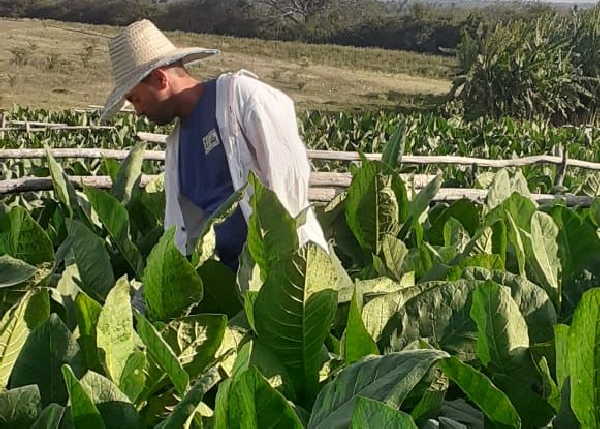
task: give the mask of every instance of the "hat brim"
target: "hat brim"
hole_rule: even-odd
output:
[[[161,67],[180,61],[184,64],[191,65],[200,61],[206,58],[221,53],[216,49],[209,49],[193,47],[191,48],[176,48],[172,52],[136,68],[132,70],[125,82],[114,87],[105,104],[100,119],[101,122],[106,121],[122,108],[125,102],[125,97],[132,89],[155,69]]]

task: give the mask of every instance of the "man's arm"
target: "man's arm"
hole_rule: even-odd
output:
[[[264,91],[256,91],[249,104],[245,107],[241,129],[248,144],[249,150],[255,156],[256,164],[258,169],[257,173],[265,185],[276,193],[280,200],[294,217],[308,204],[308,185],[310,170],[305,148],[298,133],[296,118],[293,102],[289,98],[279,91],[270,88]]]

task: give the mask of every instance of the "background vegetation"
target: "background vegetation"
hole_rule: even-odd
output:
[[[528,19],[552,8],[536,3],[512,3],[504,5],[495,4],[477,9],[459,8],[452,5],[434,6],[410,2],[383,2],[376,0],[244,0],[182,0],[174,2],[157,2],[150,0],[110,0],[99,2],[92,0],[25,0],[17,2],[10,0],[0,0],[0,16],[42,18],[100,24],[125,25],[139,18],[151,18],[162,28],[187,32],[204,33],[282,40],[295,40],[316,43],[331,43],[358,46],[367,46],[435,53],[440,53],[439,47],[455,48],[460,40],[462,30],[483,23],[505,22],[518,18]]]
[[[554,13],[546,13],[532,20],[520,19],[490,27],[480,24],[476,30],[465,30],[457,54],[461,75],[454,82],[453,95],[461,102],[467,117],[488,116],[498,117],[505,115],[527,119],[542,117],[557,125],[587,123],[595,120],[598,108],[600,76],[600,63],[596,47],[600,34],[600,8],[596,8],[564,17]]]

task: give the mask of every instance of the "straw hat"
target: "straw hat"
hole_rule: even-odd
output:
[[[114,87],[106,102],[101,117],[102,121],[108,119],[123,106],[125,95],[156,68],[172,64],[180,60],[184,64],[192,64],[206,57],[220,53],[218,49],[206,49],[197,47],[185,48],[176,48],[170,40],[149,20],[140,20],[129,25],[125,30],[110,41],[109,48],[112,66],[112,74]]]

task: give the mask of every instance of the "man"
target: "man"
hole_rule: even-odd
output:
[[[165,176],[166,207],[165,228],[176,225],[176,244],[184,254],[192,251],[203,221],[231,194],[245,185],[249,172],[253,171],[267,187],[273,190],[293,217],[307,206],[310,169],[304,145],[299,137],[293,101],[278,90],[261,82],[247,72],[221,75],[213,81],[201,82],[189,75],[184,66],[218,53],[218,50],[198,48],[177,49],[148,19],[130,25],[110,42],[110,53],[115,86],[105,105],[101,119],[105,120],[120,109],[126,99],[132,103],[138,113],[161,125],[177,120],[175,131],[167,138]],[[237,211],[216,231],[218,256],[234,270],[246,236],[246,223],[251,213],[247,192]],[[327,249],[322,230],[313,213],[309,210],[306,222],[298,231],[300,242],[312,241]]]

